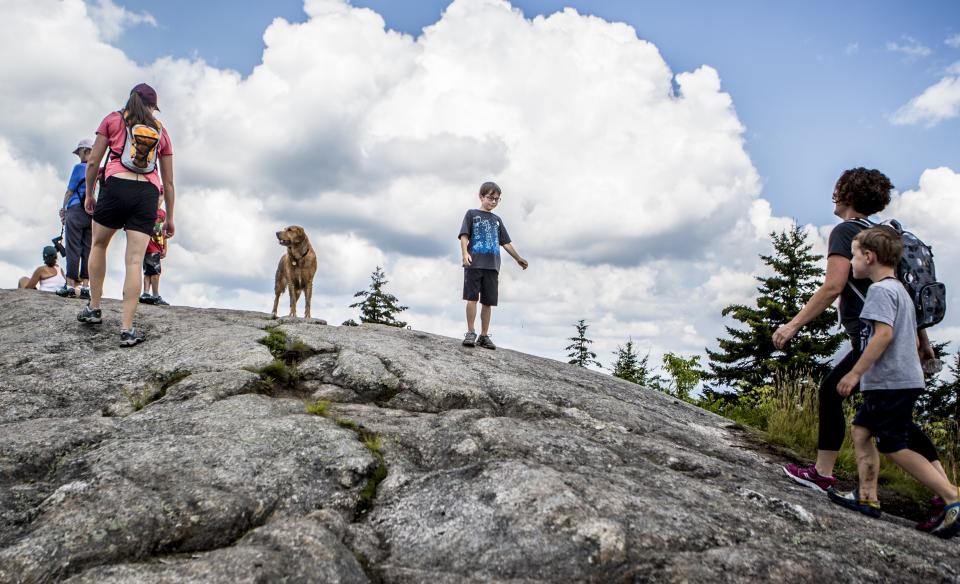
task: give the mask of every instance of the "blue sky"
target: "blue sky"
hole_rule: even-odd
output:
[[[833,182],[843,169],[860,165],[883,169],[901,191],[913,188],[923,169],[941,166],[960,167],[960,119],[948,120],[930,129],[921,125],[894,126],[887,117],[941,77],[948,66],[960,60],[960,50],[943,42],[960,31],[960,2],[948,1],[912,3],[892,0],[870,1],[776,3],[759,0],[716,2],[585,1],[519,0],[512,3],[528,17],[555,12],[569,5],[581,13],[631,24],[640,38],[654,42],[673,72],[692,71],[704,63],[718,69],[724,90],[732,95],[739,119],[746,127],[746,148],[762,178],[764,198],[770,200],[776,214],[795,218],[801,222],[824,223],[831,221],[829,199]],[[163,2],[117,1],[128,10],[153,14],[158,26],[142,25],[129,29],[114,43],[139,62],[146,64],[161,56],[198,57],[217,67],[234,69],[246,75],[261,61],[263,30],[277,17],[296,23],[306,19],[301,0],[249,2],[167,0]],[[414,35],[438,20],[448,1],[353,0],[352,5],[372,8],[383,16],[389,28]],[[928,48],[928,56],[912,56],[887,48],[890,43]]]

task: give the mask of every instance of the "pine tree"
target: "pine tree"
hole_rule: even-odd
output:
[[[613,353],[617,358],[612,368],[613,376],[650,388],[659,388],[663,382],[659,375],[653,374],[648,363],[649,359],[649,352],[641,359],[636,351],[631,337],[624,346],[619,346]]]
[[[837,313],[831,306],[805,327],[781,352],[773,346],[772,333],[796,315],[821,284],[825,271],[817,265],[823,256],[813,254],[805,232],[796,224],[781,233],[771,233],[774,255],[760,255],[763,263],[772,268],[774,275],[766,277],[756,276],[759,283],[756,307],[738,304],[725,307],[721,314],[746,325],[745,329],[726,327],[727,334],[732,338],[718,339],[719,351],[707,350],[710,370],[706,377],[722,385],[736,388],[741,393],[773,382],[776,372],[783,371],[794,373],[805,372],[819,380],[830,368],[830,359],[845,339],[845,335],[830,332],[837,322]]]
[[[932,377],[928,380],[926,389],[917,401],[916,408],[917,418],[926,422],[932,422],[940,420],[960,421],[960,349],[952,357],[952,361],[947,363],[950,376],[954,378],[950,381],[945,381],[940,377],[944,374]],[[948,343],[933,343],[933,348],[938,358],[947,361],[945,348]]]
[[[585,324],[585,320],[581,318],[575,326],[577,330],[577,336],[569,338],[573,342],[564,349],[571,351],[567,356],[570,357],[569,364],[574,364],[585,368],[592,365],[603,367],[596,359],[597,356],[595,352],[590,351],[588,346],[594,342],[586,337],[586,331],[589,325]]]
[[[354,298],[362,298],[364,299],[349,306],[353,308],[360,307],[360,323],[368,323],[381,324],[403,328],[407,323],[396,320],[394,315],[407,309],[408,307],[398,305],[398,299],[393,295],[385,292],[383,288],[388,282],[385,278],[385,274],[378,265],[371,275],[371,282],[369,290],[358,291],[354,294]]]

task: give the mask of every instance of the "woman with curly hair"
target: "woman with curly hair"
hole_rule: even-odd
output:
[[[788,476],[799,483],[824,491],[834,484],[833,470],[845,435],[845,420],[842,408],[843,397],[837,392],[837,383],[849,372],[860,356],[860,314],[870,281],[853,277],[851,266],[852,253],[851,244],[856,235],[871,224],[867,217],[884,209],[890,203],[893,186],[888,177],[878,170],[860,167],[844,171],[838,180],[833,194],[834,214],[843,220],[829,235],[827,267],[824,282],[796,316],[773,333],[773,344],[781,350],[797,333],[801,327],[815,319],[839,297],[839,311],[841,323],[851,342],[851,349],[822,380],[819,389],[819,419],[818,450],[816,463],[805,468],[791,463],[783,468]],[[918,432],[917,436],[911,436],[910,449],[921,454],[939,466],[935,449],[927,437]],[[921,331],[920,360],[933,358],[934,354],[925,333]]]

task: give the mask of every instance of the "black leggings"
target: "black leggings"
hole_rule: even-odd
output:
[[[818,450],[839,451],[845,435],[846,422],[842,405],[844,399],[837,391],[837,384],[852,368],[860,356],[859,340],[851,336],[852,350],[844,356],[841,360],[823,379],[819,388],[819,419]],[[916,424],[912,422],[908,437],[908,448],[924,457],[932,463],[939,460],[935,446]],[[852,389],[854,393],[859,391],[859,384]]]

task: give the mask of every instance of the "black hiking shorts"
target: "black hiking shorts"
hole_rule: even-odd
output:
[[[498,298],[498,270],[486,269],[464,268],[464,275],[463,299],[467,301],[475,301],[479,300],[481,304],[489,306],[497,306]]]
[[[159,191],[151,182],[131,180],[110,176],[104,184],[94,210],[93,220],[103,226],[112,229],[124,229],[152,235],[157,215]]]
[[[908,389],[886,390],[874,390],[862,391],[863,403],[857,411],[852,424],[868,429],[876,441],[877,450],[882,453],[891,453],[911,447],[911,436],[915,430],[913,419],[914,404],[922,393],[922,389]]]
[[[143,272],[145,276],[159,276],[161,273],[161,254],[158,252],[153,252],[151,253],[146,253],[143,262]]]

